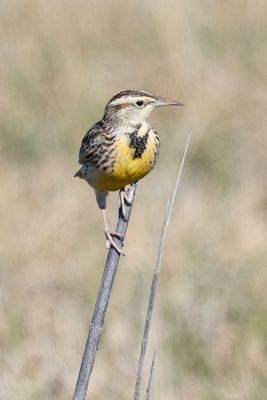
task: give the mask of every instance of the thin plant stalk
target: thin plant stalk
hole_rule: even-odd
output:
[[[103,328],[105,316],[110,296],[120,257],[120,254],[112,247],[111,247],[108,254],[100,285],[96,302],[90,326],[80,369],[73,397],[73,400],[83,400],[85,399],[93,366],[101,335]],[[129,198],[131,205],[125,204],[126,218],[124,219],[119,214],[115,232],[119,233],[124,239],[126,232],[132,208],[137,185],[133,185],[128,189],[127,196]],[[115,242],[119,247],[121,242],[118,238],[114,237]]]
[[[156,351],[154,351],[153,357],[150,370],[148,384],[147,386],[145,400],[149,400],[150,399],[152,383],[152,379],[154,370],[154,366],[155,360]]]
[[[159,242],[155,264],[153,273],[151,286],[147,309],[147,311],[141,346],[138,365],[136,379],[134,394],[133,399],[136,400],[140,400],[141,384],[142,377],[143,373],[143,367],[147,346],[148,339],[155,299],[157,286],[158,281],[161,267],[161,262],[165,240],[175,199],[179,185],[182,172],[188,148],[190,140],[190,136],[189,134],[185,148],[180,166],[171,200],[168,200],[165,214],[164,219],[161,230]]]

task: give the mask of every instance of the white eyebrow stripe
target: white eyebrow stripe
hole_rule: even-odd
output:
[[[146,96],[128,96],[126,97],[122,97],[114,100],[110,103],[114,106],[127,103],[131,103],[135,102],[139,100],[146,101],[153,100],[153,98]]]

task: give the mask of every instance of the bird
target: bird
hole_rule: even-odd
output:
[[[185,106],[182,103],[157,96],[143,90],[123,90],[111,98],[106,105],[102,119],[94,124],[87,132],[82,140],[79,152],[79,161],[81,167],[74,176],[85,180],[95,190],[96,200],[102,214],[107,248],[113,247],[120,254],[124,254],[113,238],[123,239],[118,233],[110,231],[107,221],[106,210],[108,192],[119,191],[119,209],[125,218],[125,203],[130,204],[130,200],[127,196],[125,189],[126,185],[135,184],[153,169],[158,159],[160,146],[159,136],[154,128],[148,123],[147,119],[153,109],[163,106]]]

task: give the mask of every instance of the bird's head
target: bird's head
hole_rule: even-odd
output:
[[[124,122],[135,125],[143,122],[150,114],[153,109],[157,107],[164,106],[172,105],[179,106],[183,106],[183,104],[173,100],[169,100],[158,96],[155,96],[145,91],[137,90],[124,90],[111,98],[111,100],[107,104],[105,110],[104,116],[104,120],[113,120],[119,122]]]

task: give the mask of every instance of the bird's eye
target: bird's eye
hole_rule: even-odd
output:
[[[137,100],[139,101],[135,101],[137,102],[135,103],[138,107],[142,107],[144,105],[144,101],[140,100]]]

